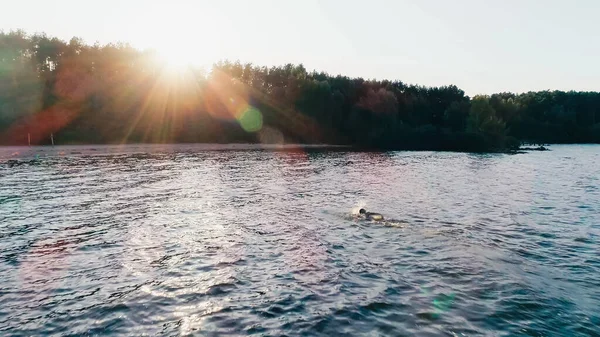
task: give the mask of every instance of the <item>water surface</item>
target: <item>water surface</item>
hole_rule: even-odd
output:
[[[58,335],[69,336],[291,335],[315,336],[398,335],[441,336],[600,336],[600,146],[552,146],[552,151],[516,155],[419,152],[372,153],[291,148],[279,152],[251,146],[217,146],[195,145],[167,146],[132,145],[121,147],[0,148],[0,334],[4,336]],[[383,224],[359,221],[351,215],[361,205],[394,220]]]

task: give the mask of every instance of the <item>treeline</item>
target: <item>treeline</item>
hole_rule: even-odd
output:
[[[57,143],[196,142],[335,143],[382,149],[413,149],[479,151],[500,151],[515,149],[522,143],[600,143],[600,92],[546,91],[520,94],[504,93],[470,98],[457,86],[427,87],[406,84],[400,81],[380,81],[329,75],[323,72],[310,72],[301,65],[266,67],[228,62],[217,62],[209,72],[191,68],[176,70],[166,65],[152,52],[139,51],[125,44],[87,45],[75,37],[67,42],[41,34],[29,35],[21,31],[0,33],[0,144],[27,144],[29,135],[32,144],[48,144],[52,132]]]

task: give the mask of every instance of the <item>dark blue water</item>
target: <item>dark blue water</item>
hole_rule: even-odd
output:
[[[218,146],[176,146],[0,148],[0,336],[177,336],[184,335],[393,336],[600,336],[600,146],[552,146],[552,151],[514,155],[417,152],[359,153],[339,151],[269,151],[241,148],[217,152]],[[390,221],[375,224],[356,219],[352,214],[361,206],[384,214]]]

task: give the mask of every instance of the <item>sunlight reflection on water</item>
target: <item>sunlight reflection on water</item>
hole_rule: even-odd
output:
[[[599,333],[600,263],[597,252],[600,231],[599,146],[554,146],[553,151],[520,155],[479,155],[459,153],[410,152],[369,153],[293,148],[265,151],[262,145],[133,145],[108,147],[0,148],[0,332],[4,335],[214,335],[231,334],[308,335],[479,335],[510,334],[586,336]],[[361,206],[384,214],[388,222],[364,222],[353,216]]]

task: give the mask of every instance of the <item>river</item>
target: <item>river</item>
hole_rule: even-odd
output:
[[[253,146],[197,145],[131,145],[0,148],[0,336],[177,336],[280,335],[297,336],[600,336],[600,145],[553,145],[550,151],[511,155],[428,152],[355,152],[342,149],[290,148],[275,150]],[[385,222],[365,222],[354,215],[360,207],[384,214]]]

